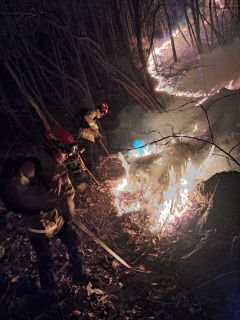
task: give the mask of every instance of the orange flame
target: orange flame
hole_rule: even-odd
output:
[[[172,166],[169,171],[169,184],[167,189],[161,195],[159,191],[157,193],[153,191],[150,180],[146,173],[142,171],[134,176],[145,178],[145,183],[141,183],[141,180],[137,181],[132,176],[130,171],[131,167],[131,160],[129,164],[121,153],[119,156],[127,173],[125,178],[119,182],[118,187],[112,190],[115,197],[115,206],[117,209],[119,215],[143,209],[146,209],[150,215],[153,222],[151,229],[152,231],[161,230],[168,230],[174,221],[181,219],[182,215],[190,208],[191,204],[189,200],[189,196],[194,184],[197,180],[202,179],[206,171],[213,159],[213,154],[214,146],[213,146],[204,162],[197,168],[195,168],[189,159],[186,166],[182,171],[181,179],[179,185],[174,174],[174,169]],[[134,158],[134,154],[132,154],[132,161]],[[149,146],[147,152],[150,152]],[[163,151],[160,147],[159,150]],[[145,153],[141,156],[144,157]]]

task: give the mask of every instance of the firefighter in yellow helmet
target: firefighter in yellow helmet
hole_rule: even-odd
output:
[[[80,115],[80,123],[78,124],[79,128],[78,139],[79,144],[86,150],[83,155],[87,164],[88,169],[93,170],[95,165],[97,156],[95,150],[96,152],[95,142],[102,142],[102,136],[99,130],[98,120],[104,117],[108,112],[108,105],[105,101],[97,104],[95,110],[91,111],[85,111],[83,115]]]

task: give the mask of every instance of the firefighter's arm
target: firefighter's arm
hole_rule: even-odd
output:
[[[97,123],[96,124],[97,112],[95,111],[91,111],[93,112],[87,113],[84,117],[85,120],[88,124],[90,129],[94,132],[99,131],[99,129]]]
[[[31,179],[34,179],[35,175],[35,167],[34,163],[30,161],[25,161],[19,170],[17,175],[13,178],[12,182],[9,186],[7,193],[8,193],[8,198],[16,205],[23,209],[36,211],[41,210],[45,210],[55,208],[58,202],[58,198],[56,194],[50,192],[42,191],[39,184],[31,185]]]
[[[36,193],[35,190],[31,190],[31,187],[27,188],[22,188],[18,186],[11,188],[11,192],[9,192],[9,198],[18,206],[24,209],[36,211],[53,209],[54,208],[58,205],[59,201],[59,199],[56,194],[50,192],[40,193]]]
[[[58,205],[59,209],[65,218],[67,218],[72,217],[75,213],[75,206],[74,202],[75,190],[72,184],[70,179],[69,179],[67,170],[65,167],[65,176],[63,180],[63,183],[61,188],[61,192]]]
[[[95,140],[99,142],[102,142],[102,136],[100,132],[98,131],[96,132],[95,133]]]

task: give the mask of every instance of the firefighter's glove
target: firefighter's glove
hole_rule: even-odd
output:
[[[74,202],[71,196],[61,195],[63,196],[59,197],[58,206],[59,210],[66,221],[72,218],[75,214],[75,207]]]
[[[102,137],[98,137],[97,141],[100,143],[102,143]]]
[[[102,141],[102,135],[98,132],[96,135],[96,139],[100,144]]]

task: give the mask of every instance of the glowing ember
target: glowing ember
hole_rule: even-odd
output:
[[[156,173],[161,167],[162,163],[161,154],[165,149],[158,147],[159,153],[152,153],[151,158],[143,152],[135,161],[134,153],[128,154],[128,163],[121,153],[120,157],[127,173],[125,179],[121,180],[116,188],[112,190],[115,197],[115,205],[118,211],[118,216],[126,213],[145,209],[150,215],[150,219],[152,226],[151,231],[171,231],[179,220],[189,212],[192,204],[189,200],[189,195],[195,182],[203,177],[207,168],[213,160],[213,146],[208,156],[202,164],[196,169],[189,159],[186,165],[181,168],[181,180],[175,175],[175,168],[171,167],[169,171],[164,174],[169,177],[163,185],[158,179],[153,179],[150,167],[153,166]],[[141,162],[148,162],[148,166],[144,165],[143,170],[139,169]],[[148,147],[140,148],[144,151],[146,148],[148,155],[151,148],[149,145]],[[152,150],[157,150],[155,145]],[[138,169],[134,168],[136,165],[136,160]],[[171,144],[175,143],[173,138]],[[160,161],[156,161],[158,156]]]

